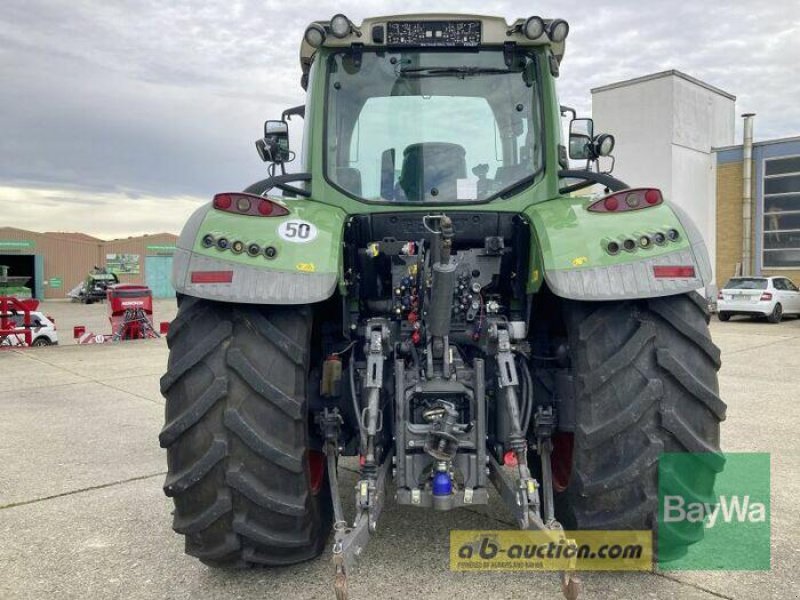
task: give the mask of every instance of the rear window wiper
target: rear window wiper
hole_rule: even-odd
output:
[[[437,67],[433,66],[431,67],[404,67],[399,70],[400,75],[421,77],[432,76],[464,76],[487,75],[517,73],[522,71],[515,69],[464,66],[458,67],[451,67],[443,66]]]

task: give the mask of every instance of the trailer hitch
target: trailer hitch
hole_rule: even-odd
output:
[[[348,600],[347,577],[355,565],[356,561],[364,551],[370,535],[376,531],[378,519],[381,513],[385,499],[385,490],[386,478],[392,456],[391,451],[385,458],[378,469],[376,479],[360,479],[355,486],[356,494],[356,514],[352,526],[348,526],[344,519],[338,520],[334,525],[333,563],[334,567],[334,588],[337,600]],[[335,488],[338,493],[338,475],[334,472],[330,475],[332,495]],[[334,499],[334,514],[339,503],[339,514],[341,514],[341,500],[337,495]]]
[[[376,531],[378,519],[383,508],[387,473],[392,461],[393,451],[388,453],[377,469],[375,478],[365,473],[355,486],[355,502],[356,512],[352,526],[348,525],[343,512],[337,468],[339,453],[338,441],[342,418],[337,409],[330,410],[326,409],[316,418],[325,437],[325,453],[327,458],[328,476],[334,515],[334,541],[332,551],[332,560],[334,568],[334,589],[337,600],[348,600],[347,576],[355,565],[355,561],[363,552],[369,539],[370,534]]]

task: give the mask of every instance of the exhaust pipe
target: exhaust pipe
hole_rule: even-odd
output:
[[[741,115],[743,119],[743,159],[742,218],[743,229],[742,250],[742,276],[748,276],[752,274],[753,259],[752,254],[752,178],[753,164],[752,157],[753,135],[753,118],[756,113],[745,113]]]

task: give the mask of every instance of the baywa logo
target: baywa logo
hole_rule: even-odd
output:
[[[664,496],[663,515],[663,523],[673,523],[687,521],[691,523],[703,523],[706,528],[713,528],[721,516],[722,522],[729,524],[734,522],[743,523],[747,522],[756,523],[766,521],[766,505],[761,502],[751,501],[750,495],[740,496],[719,496],[719,503],[693,502],[687,503],[683,496]]]
[[[659,462],[659,497],[658,552],[659,567],[663,570],[768,570],[770,566],[770,459],[767,453],[668,453],[661,456]]]

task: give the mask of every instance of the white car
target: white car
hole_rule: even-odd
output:
[[[58,344],[58,335],[56,326],[54,321],[43,313],[38,311],[30,311],[31,335],[31,345],[36,347],[53,345]],[[17,346],[24,345],[25,340],[24,333],[6,335],[0,335],[0,346]],[[4,315],[14,323],[17,328],[24,329],[24,315],[19,313],[9,315]]]
[[[734,277],[718,292],[717,309],[719,321],[727,321],[734,315],[762,316],[767,318],[770,323],[779,323],[785,314],[800,315],[800,291],[794,283],[785,277]]]

